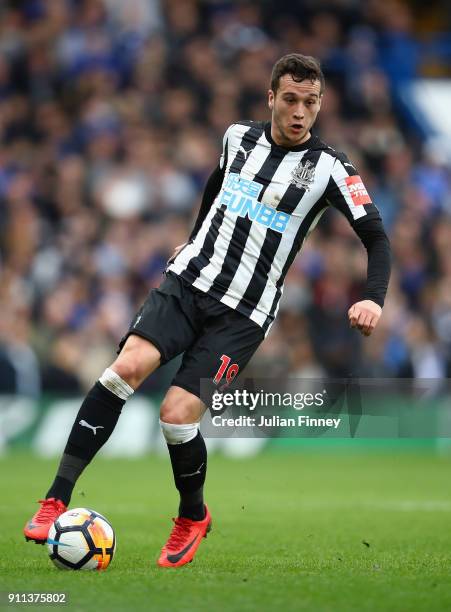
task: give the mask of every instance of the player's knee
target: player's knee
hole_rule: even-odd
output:
[[[137,389],[144,380],[160,365],[161,355],[154,345],[148,341],[135,335],[131,335],[127,340],[121,352],[115,362],[111,365],[111,369],[119,375],[122,380],[135,389]]]
[[[160,420],[167,423],[174,424],[184,424],[198,422],[202,415],[202,404],[199,398],[187,392],[180,389],[175,391],[173,387],[168,393],[162,403],[160,410]]]
[[[111,367],[121,378],[124,381],[134,389],[136,390],[152,371],[154,368],[148,365],[140,356],[137,352],[128,352],[120,355]]]
[[[132,358],[128,357],[119,357],[111,366],[111,368],[120,378],[134,389],[136,389],[142,381],[141,380],[141,375],[140,368],[136,360]]]
[[[160,408],[160,420],[166,423],[177,425],[195,422],[197,420],[196,416],[193,412],[192,407],[186,402],[178,402],[176,403],[170,399],[165,399]]]
[[[205,406],[199,397],[178,386],[171,386],[166,395],[161,405],[160,412],[160,421],[176,425],[179,424],[186,424],[199,422],[205,409]]]

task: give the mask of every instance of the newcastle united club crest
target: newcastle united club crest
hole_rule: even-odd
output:
[[[315,170],[315,166],[311,161],[307,160],[304,163],[302,159],[292,173],[292,177],[291,184],[293,184],[297,187],[301,189],[305,189],[306,191],[310,191],[310,187],[314,180]]]

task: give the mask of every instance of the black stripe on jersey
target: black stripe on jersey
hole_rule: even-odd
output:
[[[313,206],[307,214],[305,218],[302,222],[298,230],[288,257],[283,267],[282,272],[276,284],[277,289],[269,314],[262,327],[265,333],[274,319],[274,314],[282,293],[281,288],[284,282],[285,276],[301,246],[304,239],[308,232],[310,227],[318,214],[323,210],[327,208],[327,203],[323,195]]]
[[[251,124],[250,128],[245,132],[239,145],[237,154],[230,167],[229,172],[239,174],[246,162],[250,152],[254,149],[263,132],[263,128],[260,121],[258,124]],[[239,149],[244,149],[248,155],[245,156],[242,150]]]
[[[224,204],[216,211],[211,222],[211,226],[206,236],[202,247],[198,255],[192,258],[187,267],[182,274],[183,278],[192,284],[200,276],[201,270],[209,264],[210,260],[214,253],[214,248],[223,220],[226,208]],[[243,148],[251,150],[256,144],[263,131],[262,126],[250,126],[244,135],[240,144]],[[229,172],[235,172],[239,173],[246,161],[242,152],[238,152],[233,161]],[[224,167],[226,173],[227,166],[228,144],[226,145]],[[245,140],[247,145],[242,145]]]
[[[240,311],[247,316],[250,316],[255,307],[259,302],[267,283],[267,278],[280,243],[282,239],[283,234],[268,228],[253,274],[248,286],[241,299],[238,307]],[[305,195],[306,189],[297,187],[293,184],[290,184],[280,201],[277,210],[291,215]],[[321,150],[308,150],[301,160],[303,162],[308,161],[312,162],[315,168],[318,162],[322,152]]]
[[[236,221],[234,229],[220,273],[215,279],[209,293],[213,297],[220,300],[228,290],[233,280],[241,259],[252,225],[252,221],[246,217],[238,217]],[[253,179],[256,182],[261,183],[263,187],[258,197],[258,201],[261,201],[263,196],[273,177],[288,151],[278,148],[274,148],[266,158],[261,167]]]
[[[212,219],[210,228],[206,236],[201,250],[199,254],[191,259],[187,267],[182,274],[183,278],[192,284],[199,276],[202,269],[208,265],[214,251],[214,245],[218,236],[220,227],[223,221],[225,211],[225,207],[221,206],[216,212]]]
[[[239,146],[237,154],[233,163],[229,171],[239,173],[247,160],[250,152],[252,151],[263,132],[264,126],[262,122],[251,122],[244,121],[242,122],[238,122],[238,125],[248,125],[251,129],[245,133]]]

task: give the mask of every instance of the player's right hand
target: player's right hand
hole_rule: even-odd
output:
[[[176,246],[173,253],[169,259],[168,258],[167,265],[168,265],[172,263],[180,252],[188,243],[183,243],[183,244]]]

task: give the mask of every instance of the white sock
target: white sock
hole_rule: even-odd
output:
[[[188,442],[196,437],[199,426],[199,422],[188,424],[172,424],[160,420],[160,425],[164,436],[168,444],[182,444]]]
[[[115,372],[111,368],[107,368],[99,379],[99,382],[107,389],[121,399],[126,400],[134,393],[134,389],[127,383]]]

